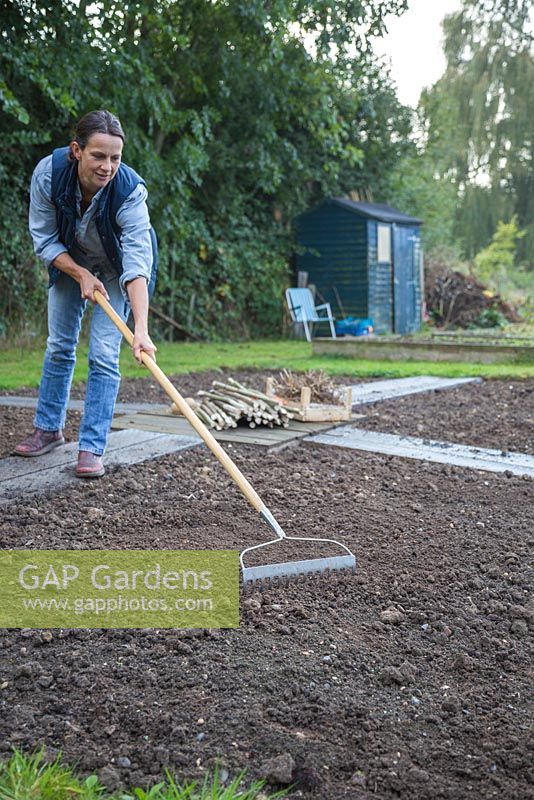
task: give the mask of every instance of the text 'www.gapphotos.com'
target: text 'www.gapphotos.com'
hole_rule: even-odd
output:
[[[210,612],[214,610],[213,600],[209,598],[185,598],[181,597],[170,600],[161,598],[149,598],[145,597],[129,598],[120,596],[111,598],[77,598],[73,599],[57,598],[38,598],[24,599],[23,603],[25,610],[57,611],[66,612],[70,611],[78,615],[85,614],[108,615],[123,612],[177,612],[181,613]]]

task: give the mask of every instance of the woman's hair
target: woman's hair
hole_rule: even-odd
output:
[[[117,117],[106,110],[98,110],[90,112],[85,115],[77,122],[74,139],[82,150],[86,147],[91,136],[97,133],[101,133],[119,137],[125,142],[125,136],[120,122]],[[69,159],[74,161],[74,156],[71,148],[69,155]]]

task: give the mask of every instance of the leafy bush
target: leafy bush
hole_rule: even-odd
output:
[[[503,313],[498,310],[494,305],[489,308],[484,309],[471,327],[474,328],[504,328],[509,323]]]
[[[474,261],[474,267],[477,277],[483,282],[502,293],[506,291],[507,285],[511,279],[514,265],[517,243],[526,233],[518,229],[517,218],[514,214],[509,223],[499,222],[490,244],[476,255]]]
[[[120,117],[126,132],[125,160],[147,180],[151,216],[160,244],[160,275],[155,304],[182,325],[203,338],[237,338],[278,334],[281,329],[283,288],[291,281],[290,260],[293,248],[291,222],[296,214],[325,196],[382,185],[405,148],[409,131],[409,113],[399,105],[389,79],[381,73],[367,47],[369,36],[381,33],[384,15],[404,9],[406,1],[340,0],[336,4],[290,0],[267,4],[250,0],[229,3],[209,0],[120,4],[110,0],[88,3],[13,0],[3,12],[4,31],[0,53],[0,124],[4,154],[0,215],[5,251],[0,258],[1,311],[4,328],[41,324],[45,290],[44,270],[35,263],[26,229],[27,189],[36,160],[69,141],[74,120],[91,109],[107,107]]]

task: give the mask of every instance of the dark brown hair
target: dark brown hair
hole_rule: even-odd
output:
[[[125,136],[120,122],[118,118],[110,112],[106,110],[99,110],[90,112],[85,115],[77,122],[74,139],[82,150],[86,147],[91,136],[97,133],[101,133],[119,137],[125,142]],[[69,156],[69,160],[74,160],[74,156],[71,149]]]

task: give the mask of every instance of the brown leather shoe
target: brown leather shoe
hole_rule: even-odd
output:
[[[87,451],[79,451],[78,457],[78,461],[75,473],[77,477],[84,478],[99,478],[105,474],[105,469],[103,465],[102,457],[91,452]]]
[[[44,454],[61,445],[66,444],[62,431],[47,431],[37,428],[35,428],[32,434],[14,448],[13,454],[25,457],[36,457]]]

